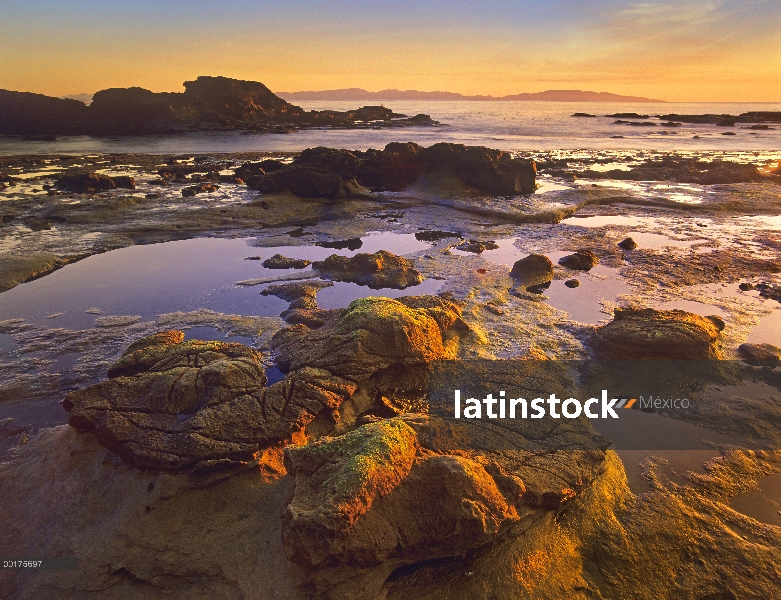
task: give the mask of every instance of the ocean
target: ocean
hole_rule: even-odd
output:
[[[750,111],[781,111],[781,103],[610,103],[435,101],[389,101],[383,103],[397,112],[409,115],[425,113],[444,124],[440,127],[424,127],[339,130],[315,129],[286,134],[253,134],[234,132],[217,132],[151,136],[94,138],[84,136],[59,138],[56,142],[25,141],[18,138],[0,137],[0,155],[37,154],[134,153],[164,154],[250,152],[292,152],[315,146],[327,146],[362,150],[382,147],[390,141],[413,141],[422,145],[450,142],[478,145],[513,151],[596,150],[670,152],[723,151],[729,153],[745,151],[781,152],[781,125],[767,130],[749,130],[747,124],[726,127],[686,124],[676,127],[655,126],[641,127],[612,123],[616,120],[605,115],[630,111],[649,115],[672,114],[737,114]],[[364,101],[311,101],[297,103],[307,110],[345,110],[368,104],[376,104],[377,100]],[[597,118],[572,117],[577,111],[592,114]]]

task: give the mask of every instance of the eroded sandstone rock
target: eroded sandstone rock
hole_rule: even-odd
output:
[[[408,416],[367,424],[338,438],[326,438],[304,446],[289,446],[285,452],[286,467],[296,480],[295,493],[283,516],[282,542],[290,560],[309,570],[315,589],[327,591],[329,598],[373,597],[389,573],[399,565],[437,558],[463,555],[466,551],[496,540],[519,518],[517,509],[525,491],[523,481],[506,475],[495,463],[488,466],[464,456],[436,454],[426,447],[438,424],[421,415]]]
[[[265,387],[266,379],[260,353],[242,344],[220,342],[184,341],[182,331],[166,331],[132,344],[121,359],[110,368],[108,380],[68,394],[62,406],[71,413],[68,424],[79,429],[92,431],[102,443],[129,464],[141,468],[174,471],[246,465],[262,449],[288,440],[324,410],[333,410],[355,391],[355,385],[320,369],[303,367],[272,386]]]
[[[647,308],[645,309],[616,309],[613,321],[595,331],[589,343],[594,353],[598,358],[623,360],[646,359],[723,359],[719,338],[720,330],[711,319],[681,310],[659,310]]]

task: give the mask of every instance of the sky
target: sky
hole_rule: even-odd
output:
[[[781,0],[664,0],[660,1],[480,0],[283,0],[263,1],[237,0],[0,0],[0,88],[56,95],[90,93],[110,87],[140,86],[155,91],[183,91],[182,82],[203,75],[218,75],[260,81],[276,92],[360,87],[373,91],[390,88],[500,95],[556,89],[578,89],[644,96],[674,101],[781,102]]]

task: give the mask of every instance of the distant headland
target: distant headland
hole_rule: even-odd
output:
[[[637,96],[620,95],[608,92],[599,92],[576,90],[550,90],[533,93],[523,93],[499,97],[488,95],[467,95],[451,92],[388,89],[376,92],[371,92],[361,88],[347,88],[342,89],[319,91],[279,92],[277,95],[289,101],[325,100],[332,101],[361,100],[416,100],[455,101],[547,101],[570,102],[630,102],[663,103],[668,101]]]

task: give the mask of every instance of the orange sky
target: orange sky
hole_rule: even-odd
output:
[[[587,4],[553,0],[549,2],[433,2],[426,4],[389,0],[383,4],[353,0],[265,2],[231,0],[221,3],[171,1],[163,7],[151,2],[33,1],[7,5],[0,16],[0,87],[56,95],[91,92],[108,87],[137,85],[157,91],[180,91],[182,81],[201,75],[221,75],[262,81],[276,92],[358,87],[374,90],[389,88],[454,91],[469,94],[502,95],[551,89],[583,89],[653,97],[674,101],[781,101],[781,3],[776,0],[644,2],[601,0]]]

